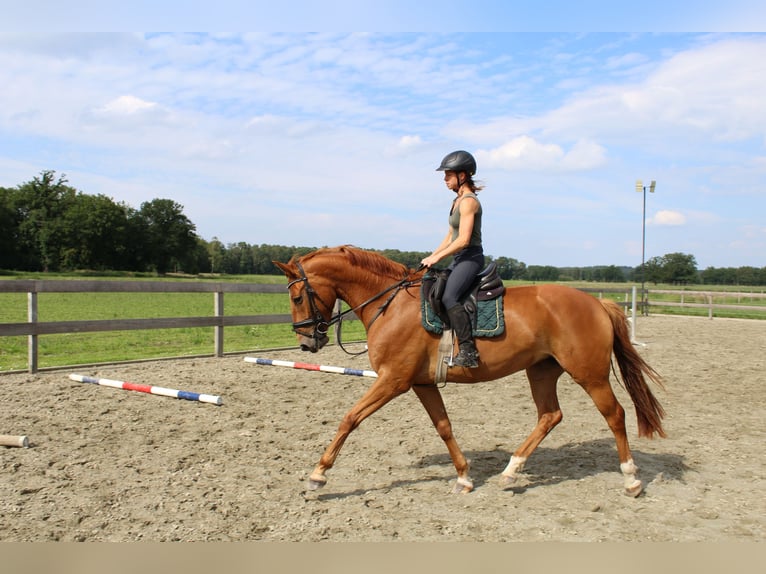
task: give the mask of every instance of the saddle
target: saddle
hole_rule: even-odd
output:
[[[471,287],[459,302],[464,306],[471,320],[475,337],[490,337],[499,335],[504,331],[503,309],[502,304],[505,287],[497,271],[497,264],[493,261],[477,275]],[[421,291],[421,300],[423,325],[426,330],[439,334],[450,325],[448,316],[441,299],[450,273],[450,269],[431,269],[423,276]]]

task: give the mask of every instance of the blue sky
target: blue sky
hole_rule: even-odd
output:
[[[104,2],[32,2],[7,7],[0,37],[0,186],[13,187],[49,169],[66,175],[70,185],[88,194],[104,194],[133,206],[158,197],[179,201],[203,238],[223,241],[309,246],[352,244],[367,248],[429,251],[442,240],[451,196],[435,169],[443,155],[455,149],[469,149],[478,159],[486,254],[516,258],[530,265],[637,265],[641,263],[642,194],[635,192],[635,179],[657,180],[656,193],[646,195],[646,259],[678,251],[695,255],[699,267],[766,266],[766,73],[766,35],[750,30],[763,25],[765,9],[754,3],[694,3],[696,10],[663,9],[649,1],[641,11],[592,0],[579,3],[459,2],[384,3],[374,11],[360,2],[280,3],[294,10],[278,13],[272,3],[222,1],[209,17],[189,9],[202,3],[115,3],[108,13],[95,10]],[[187,33],[183,30],[238,30],[242,28],[263,31]],[[473,32],[458,31],[459,13]],[[426,31],[397,33],[395,26]]]

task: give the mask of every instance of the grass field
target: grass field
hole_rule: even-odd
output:
[[[214,349],[214,328],[168,329],[46,335],[39,337],[39,368],[80,364],[212,354]],[[213,315],[213,296],[207,293],[39,293],[38,298],[38,320],[42,322],[54,321],[176,317]],[[224,349],[226,353],[241,352],[296,346],[296,338],[288,324],[227,327],[224,331]],[[249,294],[227,293],[224,299],[224,315],[290,314],[289,299],[286,294]],[[27,369],[27,337],[1,337],[0,342],[0,372]],[[763,307],[763,311],[716,310],[715,317],[766,318],[766,298],[726,296],[727,290],[719,288],[715,300],[717,304],[738,304]],[[27,296],[23,293],[0,293],[0,323],[26,322]],[[566,283],[574,287],[588,288],[621,289],[619,293],[603,292],[603,296],[622,302],[633,284]],[[279,284],[285,282],[284,276],[248,276],[218,277],[214,280],[244,283]],[[348,321],[343,324],[343,341],[364,341],[365,333],[360,321]],[[708,310],[704,308],[661,307],[652,309],[652,313],[708,315]],[[24,274],[5,277],[41,279],[74,279],[87,277],[79,274],[56,275]],[[665,301],[680,302],[682,289],[671,295],[650,295],[650,301]],[[148,276],[132,276],[137,280],[189,281],[189,278],[159,278]],[[708,286],[690,287],[684,291],[712,291]],[[707,302],[687,294],[683,302]],[[102,279],[128,279],[123,274]],[[750,289],[755,294],[763,293],[764,288]],[[509,286],[525,284],[521,282],[506,282]]]
[[[214,353],[214,329],[207,327],[194,328],[164,329],[45,335],[39,337],[39,368],[47,367],[179,356],[208,355]],[[38,298],[38,321],[94,320],[199,316],[213,316],[214,295],[206,293],[39,293]],[[231,326],[224,329],[224,351],[228,353],[296,346],[296,338],[289,324]],[[286,294],[251,294],[227,293],[224,299],[224,315],[290,314],[289,299]],[[0,372],[27,369],[27,337],[1,337],[0,342]],[[27,297],[25,293],[0,293],[0,323],[26,322],[27,318]],[[365,336],[361,322],[348,320],[342,326],[344,341],[363,340]],[[283,276],[239,276],[231,279],[241,283],[286,283]],[[57,275],[48,279],[80,278]],[[216,277],[217,281],[229,279]]]

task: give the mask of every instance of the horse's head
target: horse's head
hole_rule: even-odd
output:
[[[316,352],[329,342],[328,332],[336,296],[332,289],[324,285],[320,278],[312,278],[313,282],[309,282],[309,278],[300,262],[294,258],[286,264],[275,261],[272,262],[284,272],[288,280],[288,289],[291,301],[292,325],[302,350]]]

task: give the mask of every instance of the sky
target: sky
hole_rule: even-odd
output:
[[[0,187],[15,187],[51,169],[84,194],[103,194],[136,208],[157,197],[177,201],[205,240],[317,247],[350,244],[365,248],[431,252],[445,236],[452,194],[435,170],[444,155],[461,148],[477,158],[485,253],[538,266],[640,265],[642,260],[677,252],[694,255],[699,267],[766,266],[766,43],[766,8],[755,2],[650,2],[624,8],[614,1],[542,2],[275,2],[199,2],[12,2],[0,1]],[[648,189],[636,192],[638,178]]]

